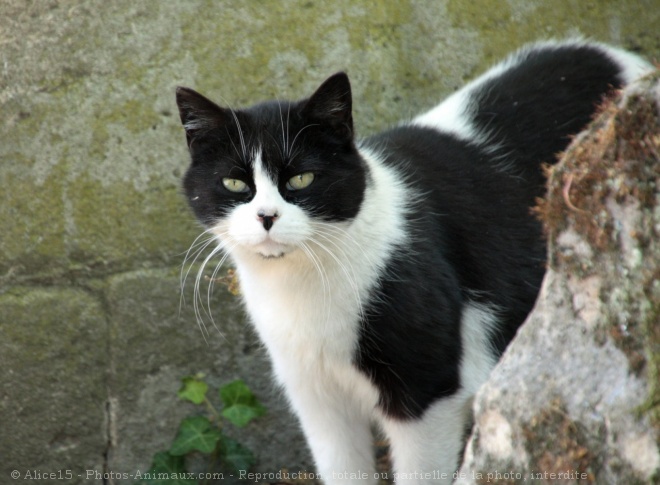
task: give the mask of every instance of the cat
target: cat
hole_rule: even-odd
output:
[[[545,271],[546,249],[540,224],[530,209],[544,192],[544,164],[550,164],[578,132],[586,126],[605,96],[650,70],[650,65],[632,53],[590,41],[543,42],[524,47],[429,111],[395,127],[358,141],[353,126],[351,85],[345,72],[332,75],[308,98],[297,101],[267,101],[238,111],[221,107],[189,88],[177,87],[176,98],[192,161],[182,183],[192,211],[218,243],[213,255],[223,250],[236,267],[245,307],[271,359],[274,373],[298,418],[324,483],[376,483],[371,424],[377,423],[388,439],[397,483],[448,483],[457,468],[471,420],[471,400],[533,307]]]

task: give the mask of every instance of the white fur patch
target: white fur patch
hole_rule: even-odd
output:
[[[464,308],[461,323],[461,333],[463,352],[460,369],[461,389],[452,396],[438,400],[428,408],[420,419],[404,422],[389,419],[385,416],[381,417],[382,426],[390,440],[397,483],[451,483],[453,475],[457,468],[467,426],[470,421],[472,400],[478,388],[487,378],[495,363],[489,340],[490,335],[496,324],[495,312],[489,311],[484,305],[470,304]],[[432,479],[420,479],[419,475],[421,471],[432,473]]]
[[[403,422],[382,418],[383,429],[389,438],[393,461],[395,483],[425,483],[448,484],[452,482],[453,475],[457,468],[465,429],[470,415],[471,393],[462,390],[450,397],[438,400],[428,408],[421,419]]]
[[[487,379],[497,360],[494,356],[495,352],[490,343],[491,336],[497,325],[497,319],[496,312],[484,305],[473,303],[464,306],[461,322],[461,336],[463,351],[461,358],[460,375],[461,387],[471,393],[475,393],[478,389]]]
[[[473,91],[463,88],[450,96],[439,105],[423,114],[418,116],[411,121],[411,124],[419,126],[433,128],[443,132],[451,134],[462,140],[472,142],[478,142],[478,132],[471,119],[470,112],[470,99]]]
[[[352,222],[330,223],[312,220],[299,208],[282,200],[274,184],[262,170],[259,156],[255,157],[255,182],[257,189],[254,200],[236,208],[225,221],[220,223],[217,232],[224,244],[233,248],[231,254],[237,267],[244,302],[255,326],[271,357],[276,378],[286,388],[289,399],[300,420],[320,473],[325,476],[327,484],[344,482],[331,474],[358,470],[373,471],[370,423],[378,401],[378,391],[368,378],[352,364],[358,339],[358,326],[363,304],[394,247],[404,240],[406,190],[397,173],[383,165],[374,154],[363,150],[362,155],[368,165],[372,183],[368,184],[362,208]],[[255,215],[261,209],[276,211],[279,215],[268,236]],[[283,258],[265,259],[261,254],[268,237],[281,246]],[[389,224],[373,224],[373,220],[387,219]]]

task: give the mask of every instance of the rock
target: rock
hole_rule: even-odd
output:
[[[538,207],[549,237],[549,268],[534,310],[475,399],[475,423],[457,484],[498,483],[502,484],[535,483],[623,484],[660,482],[660,74],[655,74],[627,88],[617,100],[607,103],[592,125],[575,139],[549,177],[549,195]]]

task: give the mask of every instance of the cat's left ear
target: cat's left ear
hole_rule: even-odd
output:
[[[353,139],[352,102],[351,87],[347,74],[343,72],[339,72],[328,78],[316,91],[308,100],[303,112],[309,118],[329,125],[340,135]]]

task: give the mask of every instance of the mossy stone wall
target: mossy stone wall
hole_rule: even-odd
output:
[[[271,97],[294,98],[309,94],[328,74],[345,69],[353,81],[357,133],[368,134],[431,106],[507,53],[528,41],[583,35],[635,50],[660,60],[660,3],[656,0],[474,0],[382,1],[342,0],[327,2],[303,0],[253,1],[3,0],[0,4],[0,286],[0,482],[5,482],[11,471],[72,469],[75,483],[103,483],[86,475],[86,470],[129,472],[148,468],[152,454],[170,442],[179,419],[192,410],[175,397],[180,376],[203,371],[219,384],[242,376],[270,409],[269,417],[245,431],[242,438],[257,452],[262,471],[311,467],[300,433],[268,379],[268,366],[233,297],[218,286],[211,304],[223,337],[212,328],[205,341],[189,304],[180,309],[179,269],[185,252],[200,231],[181,196],[180,179],[188,160],[174,101],[174,87],[184,84],[235,107]],[[188,284],[186,301],[193,299]]]

